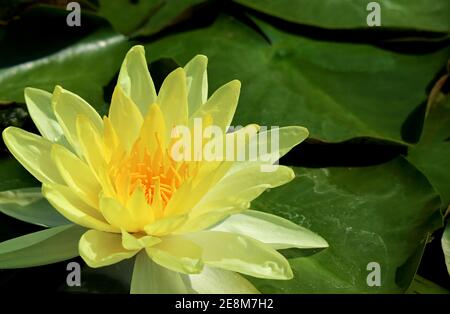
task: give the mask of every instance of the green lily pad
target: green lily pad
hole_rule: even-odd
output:
[[[403,158],[398,158],[385,164],[375,166],[356,168],[322,168],[318,169],[294,168],[297,177],[291,183],[267,192],[252,203],[252,208],[273,213],[284,217],[319,234],[329,242],[329,248],[308,256],[301,251],[287,251],[294,273],[294,279],[289,281],[271,281],[248,278],[262,291],[268,293],[398,293],[406,291],[414,277],[429,234],[443,223],[439,210],[439,198],[430,185],[425,177]],[[379,264],[380,286],[368,286],[367,279],[372,279],[371,274],[376,268]]]
[[[77,43],[67,47],[55,53],[9,67],[0,69],[0,102],[24,102],[24,88],[29,87],[39,88],[52,92],[54,88],[58,84],[71,91],[76,93],[85,99],[97,109],[102,109],[104,105],[103,94],[103,87],[111,80],[118,70],[125,54],[130,45],[125,37],[107,29],[101,29]]]
[[[194,0],[172,1],[168,0],[148,1],[141,1],[117,0],[113,1],[107,0],[100,0],[98,13],[109,21],[117,31],[125,34],[140,35],[150,35],[155,33],[174,23],[185,13],[191,8],[206,1],[207,0]]]
[[[448,12],[450,12],[450,2],[446,0],[434,0],[432,6],[428,0],[380,0],[376,1],[358,0],[339,0],[341,1],[329,0],[314,1],[306,0],[279,0],[275,1],[269,0],[233,0],[236,2],[253,9],[291,22],[335,29],[364,28],[368,28],[367,21],[367,17],[372,10],[368,11],[367,7],[370,2],[377,2],[380,6],[380,18],[382,27],[411,29],[441,32],[450,32],[450,21],[448,17]]]
[[[321,41],[284,32],[261,21],[257,21],[267,39],[248,26],[229,17],[221,17],[210,27],[169,36],[146,45],[147,58],[151,61],[161,58],[172,58],[181,65],[197,54],[206,54],[209,59],[209,69],[210,93],[223,84],[233,79],[242,80],[242,92],[233,124],[258,123],[265,126],[284,125],[302,125],[309,129],[312,138],[333,142],[343,141],[356,137],[371,137],[403,143],[402,136],[402,126],[411,113],[426,100],[426,88],[438,71],[445,63],[450,50],[446,48],[433,53],[418,55],[407,55],[381,49],[372,45]]]
[[[442,199],[442,208],[444,212],[450,205],[450,112],[450,96],[439,93],[436,101],[431,101],[429,105],[429,110],[426,118],[422,135],[418,144],[411,147],[408,152],[408,160],[427,176],[430,182],[440,194]]]

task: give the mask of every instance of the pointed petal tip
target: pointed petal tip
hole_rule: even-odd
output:
[[[235,79],[231,81],[230,80],[229,84],[236,88],[240,89],[241,87],[241,82],[239,80]]]
[[[25,87],[24,90],[24,94],[25,98],[30,97],[28,96],[34,92],[38,92],[42,90],[37,88],[31,87]]]
[[[130,49],[127,54],[131,53],[132,52],[136,52],[145,54],[145,49],[143,45],[135,45],[131,48]]]
[[[54,94],[59,94],[63,92],[64,90],[62,86],[58,85],[57,84],[54,88],[53,94],[56,95]]]
[[[205,64],[206,66],[208,62],[208,57],[205,55],[201,54],[197,54],[192,60],[196,60],[195,61]]]

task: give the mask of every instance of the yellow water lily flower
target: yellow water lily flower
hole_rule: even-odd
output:
[[[14,127],[7,128],[3,133],[4,142],[17,160],[42,183],[42,193],[54,208],[70,221],[88,229],[79,240],[79,254],[90,267],[102,267],[136,256],[131,287],[132,293],[257,293],[256,287],[238,273],[261,278],[286,280],[294,277],[289,263],[276,249],[327,247],[327,242],[314,233],[280,217],[249,209],[250,202],[266,190],[290,182],[295,176],[291,168],[279,165],[273,172],[262,172],[260,165],[274,160],[265,158],[242,161],[175,160],[170,152],[174,145],[173,126],[184,126],[192,128],[194,119],[199,119],[206,125],[218,126],[224,133],[225,141],[246,131],[247,140],[257,135],[259,128],[254,124],[233,132],[226,133],[235,112],[241,85],[236,79],[221,87],[208,98],[207,71],[207,57],[200,55],[196,56],[183,68],[178,68],[168,75],[157,94],[148,70],[143,46],[135,46],[126,54],[112,98],[108,116],[102,118],[90,105],[77,95],[58,86],[52,94],[32,87],[25,90],[26,105],[42,137]],[[278,151],[269,153],[280,157],[308,136],[307,129],[300,127],[285,127],[278,130]],[[237,145],[237,151],[245,148]]]

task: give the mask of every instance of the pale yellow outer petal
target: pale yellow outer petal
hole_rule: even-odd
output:
[[[82,226],[102,231],[115,232],[119,233],[120,229],[114,227],[108,224],[97,210],[89,206],[78,198],[68,187],[62,185],[52,184],[43,184],[42,191],[44,196],[57,211],[70,221]]]
[[[145,249],[149,257],[156,263],[164,267],[177,272],[188,274],[192,274],[201,272],[203,265],[201,258],[202,256],[202,249],[197,245],[188,239],[181,236],[169,236],[162,238],[162,242]]]
[[[76,125],[77,115],[83,115],[88,118],[98,131],[103,131],[103,122],[101,118],[94,108],[90,106],[87,102],[77,95],[61,88],[60,86],[56,86],[53,93],[52,104],[55,115],[59,123],[63,130],[65,136],[69,142],[78,154],[80,151]]]
[[[188,117],[188,103],[186,85],[186,73],[182,68],[178,68],[169,74],[164,81],[160,89],[157,100],[165,119],[167,131],[167,139],[169,139],[173,128],[179,125],[187,125]]]
[[[170,270],[157,264],[150,259],[145,252],[140,252],[136,257],[132,277],[130,293],[133,294],[185,294],[193,292],[188,279],[186,275]]]
[[[285,249],[294,247],[302,249],[311,248],[323,248],[328,247],[328,243],[321,237],[315,233],[288,220],[278,216],[258,211],[251,210],[247,210],[241,213],[233,215],[210,230],[228,232],[240,234],[248,236],[270,245],[276,249]]]
[[[2,133],[4,141],[9,150],[20,163],[35,177],[40,181],[44,183],[57,183],[62,184],[64,181],[50,155],[53,143],[42,137],[15,127],[8,127]]]
[[[235,272],[205,266],[200,274],[189,275],[190,283],[193,290],[200,294],[258,294],[260,293],[247,279]]]
[[[248,167],[250,163],[258,163],[262,165],[272,165],[287,153],[294,147],[303,141],[309,136],[309,132],[306,128],[298,126],[288,126],[279,128],[264,130],[258,133],[254,133],[250,138],[250,145],[252,145],[252,150],[256,152],[252,159],[247,159],[244,161],[236,162],[230,170],[230,173]],[[226,136],[233,136],[232,132]],[[264,167],[260,169],[267,171]],[[274,171],[272,169],[267,172]]]
[[[57,144],[52,147],[51,156],[55,163],[58,170],[68,186],[73,190],[73,192],[78,194],[80,198],[93,208],[98,208],[98,196],[101,190],[101,187],[95,175],[89,166],[75,155],[64,147]]]
[[[238,80],[234,80],[218,88],[208,100],[205,104],[200,107],[190,118],[191,119],[208,117],[212,119],[212,124],[221,128],[224,133],[231,124],[237,106],[239,97],[241,84]]]
[[[190,233],[183,236],[201,247],[203,251],[202,258],[205,265],[238,272],[248,275],[261,278],[285,280],[293,278],[293,273],[287,260],[279,253],[271,247],[251,238],[241,235],[231,233],[215,231],[200,231],[202,232]]]
[[[184,69],[186,73],[187,84],[188,98],[188,115],[190,116],[194,113],[207,101],[208,93],[207,66],[208,60],[206,56],[202,55],[197,55],[185,65]]]
[[[139,250],[127,250],[122,247],[121,235],[113,233],[111,233],[95,230],[89,230],[81,236],[79,243],[79,251],[80,255],[89,267],[96,268],[111,265],[123,260],[130,258],[136,254]]]
[[[145,116],[150,105],[155,102],[157,97],[155,87],[147,67],[144,46],[138,45],[131,48],[128,52],[122,64],[119,75],[117,84],[120,85],[124,92],[136,105],[139,109],[141,113]]]
[[[68,144],[64,136],[63,131],[57,120],[52,107],[52,94],[46,91],[34,88],[29,88],[25,88],[25,100],[28,111],[34,123],[42,136],[52,142],[59,143],[64,145]]]
[[[121,87],[117,85],[113,93],[109,114],[110,121],[123,147],[128,151],[130,151],[139,135],[143,120],[142,114],[134,103],[129,97],[125,95]]]

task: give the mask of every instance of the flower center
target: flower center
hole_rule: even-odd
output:
[[[164,209],[174,193],[180,186],[185,181],[192,175],[192,164],[174,161],[169,154],[169,149],[164,149],[162,144],[157,140],[158,145],[156,149],[153,148],[153,153],[139,139],[129,154],[124,154],[119,163],[111,169],[113,181],[120,199],[124,202],[140,187],[144,192],[146,200],[149,205],[155,205],[156,202],[161,202]],[[158,140],[158,133],[154,134]]]

